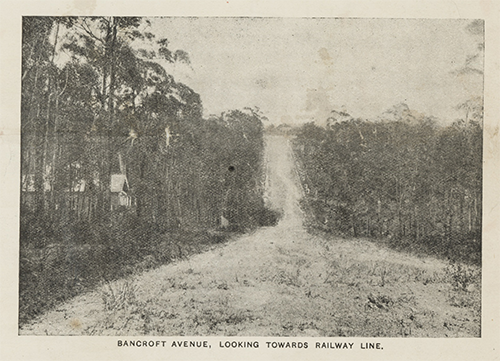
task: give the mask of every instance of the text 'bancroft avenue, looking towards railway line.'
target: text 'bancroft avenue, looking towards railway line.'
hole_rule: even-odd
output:
[[[191,340],[177,341],[175,340],[170,343],[165,340],[117,340],[117,347],[134,347],[139,348],[166,347],[170,344],[170,348],[210,348],[213,346],[206,340],[195,341]],[[265,341],[266,348],[271,349],[306,349],[310,347],[308,341],[303,342],[299,341]],[[233,340],[231,341],[219,341],[218,346],[222,349],[249,348],[258,349],[261,344],[257,341],[239,341]],[[315,342],[314,348],[319,349],[353,350],[354,342]],[[369,342],[363,342],[359,344],[359,349],[372,349],[383,350],[381,343]]]

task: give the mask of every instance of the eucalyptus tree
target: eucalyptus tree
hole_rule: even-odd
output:
[[[137,151],[140,144],[151,143],[154,138],[157,143],[166,133],[166,119],[175,118],[181,105],[189,104],[181,98],[186,94],[192,97],[195,93],[176,83],[173,79],[158,62],[159,58],[171,62],[178,61],[189,62],[188,54],[180,50],[173,52],[168,49],[168,42],[165,38],[156,41],[155,35],[147,31],[149,22],[138,17],[79,17],[74,19],[66,34],[66,39],[60,48],[69,54],[75,63],[92,68],[99,81],[92,84],[92,110],[93,118],[91,132],[92,147],[95,151],[94,164],[99,163],[97,182],[101,188],[101,207],[103,211],[109,209],[107,190],[111,173],[117,171],[118,158],[122,156],[124,149],[132,152]],[[174,93],[183,93],[176,99]],[[142,142],[138,141],[139,137],[145,137]],[[127,148],[125,144],[132,146]]]
[[[60,82],[61,72],[55,61],[58,43],[61,37],[59,29],[65,25],[70,26],[70,20],[53,17],[23,17],[22,29],[23,33],[22,45],[21,130],[21,156],[22,189],[29,192],[22,192],[22,205],[31,204],[31,209],[42,218],[50,214],[49,210],[53,205],[47,195],[49,190],[53,189],[54,156],[56,152],[52,141],[57,139],[56,134],[58,115],[57,107],[61,96],[67,87]],[[33,196],[31,201],[27,195]]]
[[[302,127],[295,142],[295,147],[303,172],[301,179],[304,183],[309,207],[315,215],[315,226],[327,231],[353,236],[364,236],[389,239],[396,246],[422,250],[457,259],[480,262],[481,219],[482,145],[481,110],[470,112],[469,121],[461,120],[447,126],[439,126],[433,117],[419,116],[407,107],[399,105],[375,122],[354,119],[331,123],[327,129],[308,124]]]

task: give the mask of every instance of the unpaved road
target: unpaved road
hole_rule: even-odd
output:
[[[365,336],[412,337],[479,337],[480,327],[480,286],[472,283],[467,290],[457,290],[452,287],[446,265],[438,260],[404,255],[363,240],[329,239],[307,233],[302,224],[304,216],[299,206],[301,192],[290,147],[286,138],[275,136],[266,140],[267,182],[266,198],[270,206],[282,210],[284,215],[277,226],[263,228],[199,255],[103,286],[96,291],[79,296],[26,325],[20,330],[20,334],[59,335],[168,335],[285,336]]]

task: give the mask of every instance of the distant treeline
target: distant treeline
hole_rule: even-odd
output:
[[[138,17],[23,17],[21,124],[20,318],[23,322],[53,305],[103,280],[123,276],[145,261],[151,266],[198,251],[207,245],[224,240],[229,232],[242,231],[276,221],[276,215],[264,209],[262,184],[263,170],[263,117],[257,109],[233,110],[207,119],[202,117],[202,103],[199,95],[187,86],[175,80],[160,64],[164,62],[189,64],[189,55],[182,50],[170,51],[168,39],[158,39],[149,31],[148,21]]]
[[[420,251],[452,259],[476,263],[481,263],[482,170],[482,122],[470,112],[466,119],[445,127],[438,126],[433,120],[426,117],[375,122],[352,119],[340,122],[330,122],[326,129],[310,124],[304,125],[298,132],[294,145],[300,164],[302,180],[306,193],[306,205],[314,215],[313,225],[325,231],[344,236],[367,237],[387,240],[392,246]]]

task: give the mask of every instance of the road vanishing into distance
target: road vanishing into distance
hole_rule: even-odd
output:
[[[80,295],[25,325],[19,332],[25,335],[93,335],[232,336],[279,336],[340,337],[344,336],[387,337],[478,337],[480,333],[480,311],[471,306],[481,294],[478,288],[465,293],[455,292],[447,279],[446,264],[440,260],[402,254],[363,239],[343,239],[332,236],[308,233],[304,226],[305,216],[299,204],[303,196],[289,139],[282,136],[267,136],[266,141],[266,201],[271,208],[282,211],[283,217],[276,226],[261,228],[251,233],[235,237],[225,244],[215,246],[209,251],[101,286],[94,291]]]

